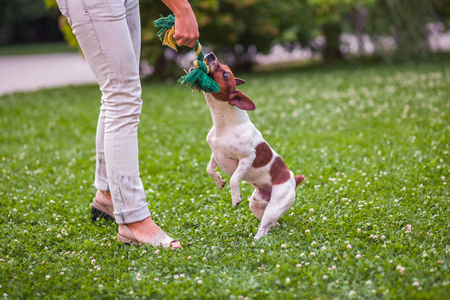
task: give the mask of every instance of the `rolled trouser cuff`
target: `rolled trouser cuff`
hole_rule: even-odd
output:
[[[142,206],[131,210],[128,210],[114,211],[114,215],[117,223],[120,224],[128,224],[144,220],[150,216],[150,212],[148,208],[147,204],[146,204]]]
[[[101,178],[96,177],[94,183],[94,187],[98,190],[102,191],[106,191],[109,192],[109,186],[106,180],[105,180]]]

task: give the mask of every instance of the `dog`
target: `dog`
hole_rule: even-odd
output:
[[[272,226],[278,225],[277,220],[293,205],[295,198],[295,191],[298,185],[306,178],[302,175],[294,176],[293,172],[289,170],[279,155],[265,141],[262,135],[250,120],[247,111],[255,110],[255,104],[241,91],[236,89],[236,86],[246,83],[243,79],[235,78],[228,66],[220,64],[214,53],[210,53],[205,56],[205,60],[210,70],[208,75],[220,85],[220,92],[204,93],[212,115],[213,125],[207,136],[207,141],[212,151],[211,159],[207,167],[207,172],[212,178],[220,190],[224,188],[225,182],[220,174],[216,171],[217,167],[227,174],[231,176],[230,181],[232,204],[235,209],[241,202],[239,184],[242,179],[251,184],[255,189],[249,200],[249,205],[252,212],[262,222],[254,238],[258,239],[266,235]]]

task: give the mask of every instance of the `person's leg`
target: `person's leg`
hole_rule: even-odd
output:
[[[96,166],[95,181],[94,185],[98,191],[97,194],[98,198],[102,198],[98,193],[102,192],[106,197],[112,201],[108,183],[104,151],[104,142],[105,120],[105,110],[102,104],[100,111],[97,127],[96,144]],[[125,2],[126,20],[136,61],[136,65],[139,65],[141,44],[141,27],[139,9],[139,4],[138,0],[129,0]],[[104,103],[103,98],[101,103]]]
[[[139,66],[140,59],[141,43],[141,26],[139,8],[139,0],[125,0],[126,18],[127,24],[132,43],[137,66]],[[133,235],[140,241],[149,241],[149,232],[151,237],[159,233],[160,228],[153,221],[150,216],[149,217],[140,221],[129,224],[126,226],[131,230]],[[171,242],[172,249],[180,248],[181,246],[178,241]],[[119,234],[124,236],[127,230],[121,226],[119,226]],[[170,240],[170,237],[165,238]]]
[[[106,163],[105,159],[104,148],[104,142],[105,120],[105,114],[103,106],[101,106],[97,125],[96,138],[96,167],[94,187],[99,191],[102,191],[108,194],[110,199],[109,187],[107,177]]]
[[[107,196],[107,200],[112,201],[107,178],[106,164],[104,150],[105,113],[104,105],[101,106],[97,125],[96,138],[96,168],[94,185],[98,191],[96,197],[93,199],[100,199],[102,193]],[[87,23],[86,18],[89,18],[88,10],[84,0],[56,0],[61,12],[67,19],[71,27],[73,23],[74,18],[76,27],[79,22]],[[100,85],[103,80],[99,78],[98,70],[101,63],[101,61],[97,59],[97,66],[93,64],[96,60],[91,58],[95,55],[98,56],[98,50],[90,54],[90,48],[100,47],[97,41],[89,47],[85,44],[84,49],[88,49],[89,52],[84,53],[96,78]],[[88,38],[96,35],[92,27],[91,29],[84,32],[79,32],[77,38],[81,44],[87,38],[82,38],[83,33]],[[104,100],[102,95],[101,103],[103,104]],[[105,200],[103,196],[101,200]],[[99,200],[101,204],[103,201]]]
[[[160,229],[151,220],[145,197],[143,186],[139,174],[137,130],[142,103],[138,63],[139,59],[139,50],[136,46],[141,42],[135,38],[141,33],[131,34],[127,24],[137,25],[136,21],[139,17],[137,1],[135,1],[133,17],[134,21],[126,18],[127,12],[123,0],[58,0],[61,12],[66,15],[88,63],[97,79],[102,93],[102,105],[99,124],[99,132],[97,139],[100,155],[96,179],[96,187],[100,190],[110,191],[114,206],[114,215],[118,224],[128,224],[138,240],[146,240]],[[106,182],[104,170],[101,164],[100,160],[104,161],[106,166]],[[104,156],[102,152],[102,145],[104,149]]]
[[[150,215],[148,209],[142,184],[139,175],[137,138],[137,127],[141,110],[142,101],[140,97],[141,89],[137,63],[133,46],[126,21],[126,11],[122,0],[95,0],[91,1],[79,0],[68,0],[67,2],[73,31],[88,62],[99,83],[103,95],[102,100],[102,112],[104,116],[104,132],[104,160],[106,165],[108,186],[112,196],[117,224],[130,223],[143,220]],[[103,118],[101,113],[100,120]]]
[[[139,0],[126,0],[125,6],[126,12],[126,20],[133,47],[137,65],[138,67],[140,62],[141,42],[141,27],[139,7]]]

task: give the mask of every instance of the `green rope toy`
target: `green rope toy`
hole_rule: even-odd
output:
[[[209,68],[204,59],[204,53],[201,45],[197,39],[196,45],[194,47],[198,59],[193,62],[194,67],[177,81],[180,83],[189,86],[194,91],[203,91],[207,93],[220,91],[219,85],[211,78],[207,75],[209,72]],[[154,21],[155,27],[162,28],[158,31],[157,35],[162,42],[162,44],[168,46],[177,51],[177,45],[173,38],[174,31],[175,18],[172,14],[166,17],[162,17]]]

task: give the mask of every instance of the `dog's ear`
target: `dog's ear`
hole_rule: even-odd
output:
[[[243,110],[251,111],[255,110],[255,104],[241,91],[237,90],[234,92],[230,93],[229,98],[229,104],[230,104],[239,108]]]
[[[244,80],[239,78],[235,78],[236,86],[238,86],[246,83],[245,82]]]

